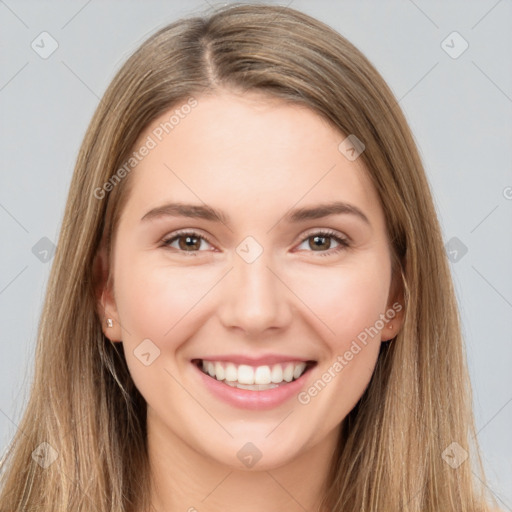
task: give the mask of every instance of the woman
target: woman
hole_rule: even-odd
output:
[[[390,90],[366,58],[344,38],[325,25],[293,9],[266,6],[238,6],[221,9],[209,17],[180,20],[151,36],[122,67],[103,97],[86,134],[75,169],[40,326],[34,382],[27,410],[3,467],[2,510],[75,511],[260,510],[481,511],[487,508],[472,471],[482,472],[474,434],[470,394],[455,298],[436,214],[425,174],[408,126]]]

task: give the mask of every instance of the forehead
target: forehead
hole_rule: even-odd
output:
[[[194,108],[181,108],[186,102],[175,106],[157,118],[141,135],[134,151],[147,144],[150,149],[133,170],[132,202],[143,208],[162,201],[175,200],[206,203],[247,213],[287,209],[295,205],[304,206],[314,202],[349,201],[368,211],[375,220],[382,216],[378,198],[361,158],[351,162],[337,149],[346,136],[309,108],[255,93],[241,95],[224,92],[209,96],[198,96]]]

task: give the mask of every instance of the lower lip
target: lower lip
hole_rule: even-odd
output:
[[[310,368],[299,378],[289,383],[282,384],[275,388],[262,391],[248,390],[232,387],[217,380],[204,373],[196,364],[192,363],[207,389],[215,396],[221,400],[235,407],[254,410],[267,410],[281,405],[298,394],[305,383],[306,377],[312,368]]]

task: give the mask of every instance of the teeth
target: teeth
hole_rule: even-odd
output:
[[[227,363],[207,361],[202,360],[202,367],[203,371],[212,377],[229,385],[243,389],[253,389],[257,390],[270,389],[284,382],[289,382],[300,377],[304,372],[306,366],[306,362],[295,363],[291,362],[282,364],[277,364],[270,366],[266,365],[255,367],[243,364],[238,366],[232,363]]]
[[[271,382],[275,383],[279,383],[283,381],[283,371],[281,365],[274,365],[271,374]]]
[[[238,374],[236,366],[232,363],[229,363],[226,367],[225,373],[225,377],[226,381],[230,381],[231,382],[237,381]]]
[[[257,367],[255,372],[254,373],[254,381],[258,383],[259,384],[267,384],[271,383],[271,371],[269,367],[270,366],[259,366],[261,367]]]
[[[301,375],[303,372],[306,365],[304,362],[303,365],[295,365],[294,369],[293,370],[293,379],[298,379]]]
[[[240,365],[238,368],[238,379],[237,379],[240,384],[246,384],[251,385],[255,383],[254,378],[254,371],[252,367],[247,365]]]
[[[224,380],[225,376],[225,372],[223,367],[221,363],[217,362],[215,364],[215,375],[218,380]]]
[[[294,368],[295,367],[291,364],[288,364],[285,368],[283,372],[283,379],[287,382],[291,382],[293,378]]]

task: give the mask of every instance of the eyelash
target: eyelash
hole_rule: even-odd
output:
[[[326,229],[313,232],[301,240],[300,245],[309,239],[315,236],[326,237],[331,238],[340,245],[336,248],[325,251],[318,251],[318,255],[319,256],[328,256],[344,250],[350,247],[349,239],[339,237],[336,232]],[[184,236],[189,236],[206,241],[208,244],[213,245],[207,236],[205,236],[194,231],[180,231],[173,233],[171,237],[166,237],[162,242],[164,246],[169,247],[172,242]],[[184,251],[180,249],[176,249],[176,250],[189,256],[197,256],[199,252],[205,252],[203,251]],[[310,252],[317,252],[317,251],[307,251]]]

